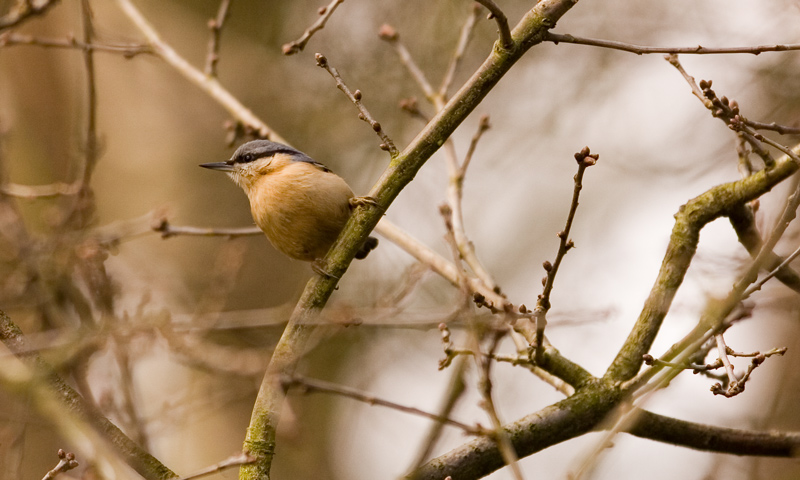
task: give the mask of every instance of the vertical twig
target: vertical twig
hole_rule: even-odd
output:
[[[442,107],[437,104],[437,94],[423,72],[416,63],[408,50],[400,40],[399,34],[391,25],[383,24],[379,31],[379,38],[389,43],[395,50],[402,64],[404,65],[430,102],[436,104],[438,110]],[[438,100],[442,104],[441,99]]]
[[[505,462],[511,470],[513,477],[517,480],[522,480],[523,476],[519,466],[517,453],[506,431],[503,426],[493,400],[491,374],[492,358],[505,332],[498,330],[491,334],[490,344],[485,355],[480,348],[480,340],[475,333],[474,338],[475,345],[474,350],[475,360],[478,366],[480,374],[479,389],[482,399],[481,406],[489,417],[493,427],[492,435]]]
[[[469,240],[464,226],[462,202],[463,196],[463,185],[466,172],[478,142],[482,136],[490,127],[488,115],[483,115],[480,120],[478,129],[472,138],[468,152],[463,162],[459,165],[452,140],[447,141],[445,150],[449,179],[447,191],[447,200],[452,212],[452,226],[454,239],[460,256],[480,280],[491,289],[496,289],[497,285],[491,275],[483,266],[476,254],[473,243]]]
[[[219,48],[220,34],[228,15],[230,5],[233,0],[221,0],[217,15],[215,18],[209,20],[208,27],[211,33],[208,46],[208,50],[204,72],[209,77],[217,77],[217,64],[219,60]]]
[[[481,8],[479,4],[475,3],[470,7],[470,13],[461,29],[460,36],[446,72],[443,78],[437,95],[445,99],[447,96],[447,92],[452,84],[457,69],[464,55],[464,53],[474,30]]]
[[[83,54],[85,70],[87,75],[86,88],[87,99],[86,110],[87,117],[86,121],[85,164],[82,181],[84,188],[88,188],[98,157],[97,124],[97,100],[95,70],[93,50],[87,48]],[[82,11],[84,42],[88,44],[92,43],[94,39],[93,14],[88,0],[81,0]]]
[[[599,154],[591,154],[589,147],[584,147],[581,151],[575,154],[575,158],[578,164],[578,171],[574,178],[574,189],[570,209],[564,230],[558,232],[559,241],[559,247],[554,263],[545,262],[544,267],[547,273],[544,280],[543,291],[538,297],[536,306],[534,310],[534,317],[536,321],[536,343],[535,360],[538,365],[543,360],[544,332],[546,324],[546,315],[550,307],[550,296],[559,267],[565,255],[574,245],[569,235],[577,209],[580,193],[582,189],[582,181],[586,168],[596,164]]]

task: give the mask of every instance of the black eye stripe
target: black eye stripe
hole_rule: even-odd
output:
[[[290,155],[296,155],[300,153],[295,150],[289,149],[274,149],[274,148],[267,151],[258,152],[250,153],[251,152],[240,154],[234,159],[234,163],[240,164],[249,163],[264,157],[271,157],[279,153],[282,153]]]

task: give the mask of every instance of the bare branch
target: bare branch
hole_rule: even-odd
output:
[[[58,38],[47,38],[9,32],[0,34],[0,47],[23,46],[36,46],[46,48],[53,48],[76,49],[87,51],[94,51],[110,53],[118,53],[127,58],[142,54],[154,54],[154,50],[149,45],[131,44],[109,44],[87,43],[70,36],[62,39]]]
[[[443,417],[412,407],[402,405],[363,393],[351,388],[327,382],[296,376],[281,376],[281,384],[285,389],[296,388],[302,393],[329,393],[353,399],[371,405],[377,405],[420,416],[442,423],[459,428],[465,432],[474,435],[484,435],[489,433],[479,427],[473,427],[447,417]]]
[[[207,76],[212,77],[217,77],[216,67],[219,60],[219,44],[221,32],[228,15],[230,5],[233,0],[221,0],[217,16],[208,22],[208,27],[211,32],[206,59],[206,63],[204,71]]]
[[[380,146],[381,149],[389,152],[392,157],[395,157],[399,152],[392,141],[384,131],[381,125],[370,114],[361,101],[362,94],[359,90],[351,91],[344,82],[337,70],[329,64],[327,59],[324,55],[317,53],[315,56],[318,66],[326,70],[334,79],[338,88],[349,98],[359,111],[359,118],[369,124],[383,142]]]
[[[536,306],[533,313],[536,320],[536,363],[541,363],[543,352],[544,331],[546,326],[546,315],[550,307],[550,296],[559,267],[564,257],[569,250],[575,246],[569,235],[577,210],[580,193],[582,189],[582,181],[586,168],[595,165],[599,157],[599,154],[591,154],[589,147],[584,147],[581,151],[575,154],[575,158],[578,164],[578,171],[574,178],[574,184],[573,195],[565,227],[562,231],[558,232],[559,246],[554,263],[547,262],[543,265],[547,275],[543,280],[543,291],[538,297]]]
[[[425,95],[428,100],[434,103],[436,98],[436,93],[425,75],[416,63],[408,50],[400,40],[399,33],[391,25],[383,24],[379,31],[379,38],[392,45],[398,55],[402,64],[404,65]]]
[[[470,8],[470,13],[462,27],[457,44],[447,70],[442,80],[438,93],[439,97],[446,98],[447,93],[454,79],[456,71],[464,55],[464,53],[474,30],[481,8],[478,3],[474,3]]]
[[[225,228],[214,228],[186,226],[172,226],[166,218],[159,218],[152,226],[153,231],[161,233],[162,238],[166,239],[171,237],[183,235],[186,236],[220,236],[232,238],[243,236],[263,235],[263,232],[257,227]]]
[[[459,175],[456,179],[459,183],[463,183],[466,172],[479,142],[484,133],[491,128],[488,115],[481,115],[478,128],[471,139],[469,147],[464,159],[460,167]]]
[[[559,34],[548,32],[545,36],[545,40],[555,44],[566,43],[593,46],[618,50],[633,53],[638,55],[649,54],[697,54],[701,55],[708,54],[749,54],[758,55],[765,52],[776,52],[800,50],[800,44],[779,44],[743,47],[708,48],[699,45],[692,47],[662,47],[642,46],[614,41],[577,37],[567,34]]]
[[[667,55],[663,58],[678,70],[690,86],[693,94],[697,97],[712,114],[712,116],[719,118],[730,127],[734,118],[739,115],[739,107],[735,101],[730,101],[725,97],[717,98],[716,93],[711,89],[712,81],[701,80],[698,85],[693,77],[688,74],[679,62],[677,55]],[[761,146],[760,141],[756,139],[753,135],[747,132],[741,131],[740,136],[752,146],[753,152],[760,156],[767,166],[774,164],[774,160],[768,151]]]
[[[292,55],[300,52],[303,50],[310,39],[317,31],[323,29],[335,10],[345,0],[332,0],[327,6],[321,7],[318,11],[320,18],[307,29],[303,33],[300,38],[291,42],[287,43],[282,46],[282,51],[284,55]]]
[[[730,361],[727,356],[727,351],[728,347],[725,343],[724,337],[722,333],[715,335],[715,339],[720,360],[724,367],[730,385],[737,383],[737,378],[735,374],[734,369]]]

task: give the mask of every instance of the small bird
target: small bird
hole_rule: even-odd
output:
[[[356,197],[345,181],[325,166],[292,147],[267,140],[254,140],[240,146],[228,161],[200,164],[205,168],[225,172],[247,195],[255,222],[275,248],[291,258],[313,262],[312,267],[324,257],[348,220],[355,206],[361,204],[376,204],[370,197]],[[369,236],[354,257],[362,260],[378,245],[378,239]]]

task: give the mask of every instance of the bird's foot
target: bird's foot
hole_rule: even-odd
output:
[[[349,199],[349,203],[352,208],[365,205],[381,208],[376,199],[372,197],[368,196],[363,196],[359,197],[353,197]]]

